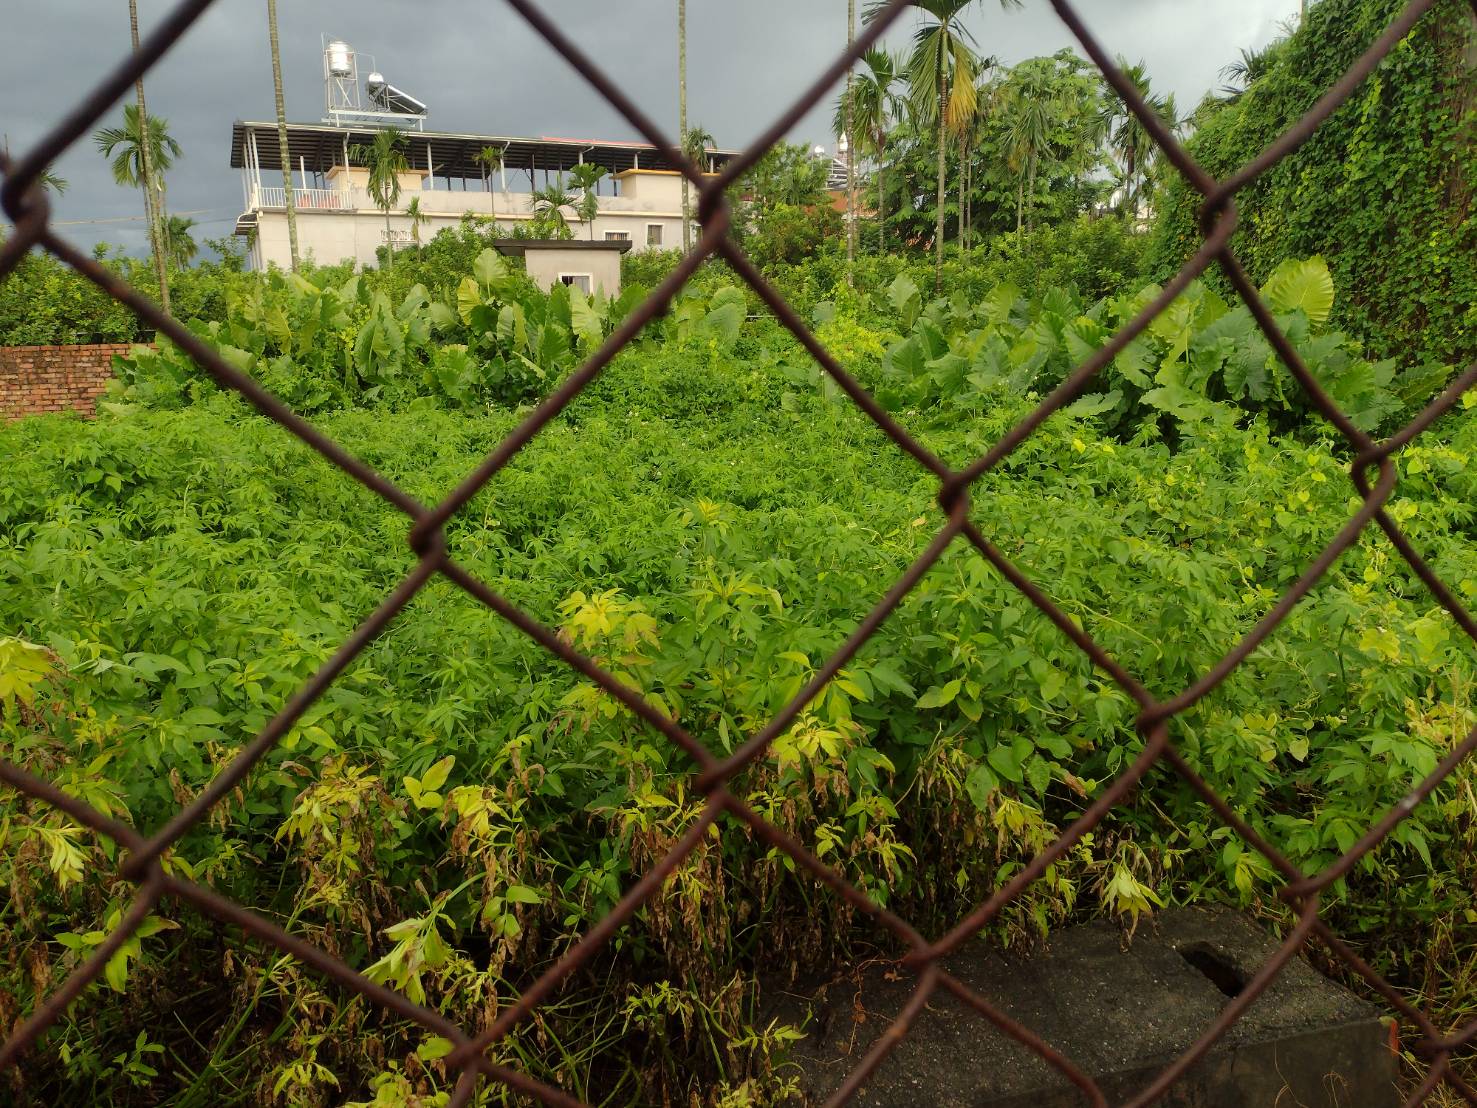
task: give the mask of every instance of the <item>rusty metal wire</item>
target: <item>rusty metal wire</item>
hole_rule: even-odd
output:
[[[45,249],[112,295],[190,355],[204,371],[408,517],[415,568],[215,779],[161,828],[147,836],[2,758],[0,779],[125,848],[117,873],[138,886],[135,900],[103,942],[20,1025],[0,1049],[0,1070],[17,1061],[103,971],[108,960],[164,897],[173,897],[308,964],[334,983],[454,1043],[444,1063],[459,1076],[449,1104],[469,1104],[484,1076],[549,1105],[581,1107],[570,1095],[488,1058],[485,1051],[523,1021],[646,903],[724,814],[739,822],[905,944],[917,981],[908,1003],[830,1100],[843,1105],[864,1085],[938,990],[946,990],[1056,1069],[1094,1106],[1108,1103],[1094,1081],[1047,1043],[947,972],[940,960],[985,926],[1109,813],[1155,764],[1169,766],[1286,879],[1280,891],[1298,920],[1275,953],[1196,1041],[1129,1104],[1153,1104],[1226,1033],[1294,956],[1314,937],[1421,1032],[1415,1053],[1429,1062],[1428,1073],[1406,1103],[1420,1104],[1441,1085],[1477,1106],[1477,1092],[1451,1067],[1453,1055],[1477,1040],[1477,1021],[1447,1036],[1342,941],[1319,917],[1319,895],[1378,844],[1477,748],[1476,728],[1422,782],[1323,872],[1306,875],[1246,823],[1185,761],[1170,741],[1169,723],[1217,687],[1264,641],[1373,521],[1469,637],[1477,643],[1477,622],[1430,569],[1384,508],[1397,482],[1393,457],[1477,384],[1477,365],[1467,370],[1402,430],[1380,443],[1360,431],[1327,395],[1278,326],[1228,244],[1236,224],[1235,194],[1305,143],[1437,2],[1413,0],[1307,115],[1228,181],[1216,181],[1197,165],[1085,26],[1070,0],[1049,0],[1059,16],[1169,161],[1204,198],[1201,247],[1162,293],[985,454],[963,470],[952,470],[900,426],[827,351],[730,238],[728,189],[825,95],[912,3],[893,0],[750,148],[715,178],[703,177],[661,130],[532,0],[504,0],[646,139],[663,150],[698,189],[701,240],[651,296],[440,503],[427,508],[314,428],[145,297],[53,233],[39,173],[82,137],[216,0],[183,0],[157,30],[34,148],[15,161],[0,155],[0,201],[15,231],[0,247],[0,281],[33,246]],[[590,383],[710,258],[721,258],[750,285],[847,395],[893,442],[936,477],[947,524],[808,684],[766,726],[721,760],[678,723],[456,563],[448,554],[442,527]],[[326,952],[201,885],[164,871],[160,857],[234,788],[377,635],[437,574],[449,580],[615,698],[695,761],[694,789],[707,803],[674,847],[626,892],[611,910],[489,1026],[472,1035],[429,1008],[370,980]],[[1265,617],[1206,674],[1169,700],[1157,700],[993,544],[970,519],[968,490],[1063,406],[1212,264],[1219,265],[1312,403],[1355,454],[1350,473],[1361,507]],[[969,543],[1139,705],[1143,752],[1055,841],[944,936],[933,941],[872,900],[728,790],[733,777],[760,757],[855,654],[954,541]]]

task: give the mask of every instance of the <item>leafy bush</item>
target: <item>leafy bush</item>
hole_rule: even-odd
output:
[[[1003,234],[968,252],[946,252],[939,295],[978,303],[998,285],[1013,284],[1029,298],[1038,299],[1052,288],[1069,289],[1088,302],[1116,293],[1139,282],[1144,237],[1132,231],[1122,219],[1084,219],[1039,227],[1035,231]],[[847,298],[845,254],[833,244],[796,264],[768,266],[765,273],[802,313],[812,312],[817,304]],[[901,253],[881,255],[863,254],[856,261],[854,287],[869,293],[887,289],[902,274],[920,289],[934,290],[934,273],[931,258],[921,254]],[[890,320],[885,298],[863,299],[877,307],[869,322],[886,325]]]
[[[896,409],[934,402],[966,412],[1023,393],[1046,395],[1163,292],[1154,284],[1132,296],[1104,299],[1087,308],[1069,292],[1055,288],[1038,301],[1025,300],[1014,285],[998,285],[978,305],[957,297],[924,305],[916,284],[904,274],[888,289],[888,297],[909,334],[888,349],[878,390],[883,402]],[[1229,304],[1207,285],[1197,281],[1089,383],[1070,411],[1079,416],[1093,416],[1116,434],[1146,441],[1235,422],[1257,412],[1277,431],[1316,430],[1322,418],[1269,345],[1245,304]],[[1358,427],[1374,433],[1425,402],[1442,383],[1445,371],[1417,367],[1400,371],[1394,359],[1371,363],[1345,333],[1323,330],[1335,301],[1332,278],[1321,258],[1279,266],[1261,292],[1315,378]]]

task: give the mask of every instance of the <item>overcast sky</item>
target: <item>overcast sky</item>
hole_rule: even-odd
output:
[[[499,0],[279,0],[287,115],[294,122],[318,122],[323,110],[321,35],[340,37],[374,59],[389,81],[430,104],[429,129],[506,135],[635,138],[631,129]],[[167,181],[170,210],[197,212],[198,239],[229,235],[241,204],[239,174],[227,165],[232,120],[274,118],[264,0],[218,0],[211,10],[147,77],[150,112],[165,117],[185,153]],[[709,129],[721,147],[741,147],[758,134],[845,44],[846,0],[688,0],[689,120]],[[0,75],[0,128],[16,154],[32,143],[128,49],[127,0],[5,0],[7,33]],[[1244,48],[1265,44],[1298,8],[1298,0],[1078,0],[1085,19],[1109,49],[1145,62],[1157,88],[1174,92],[1187,111],[1218,79],[1218,70]],[[675,0],[542,0],[546,7],[658,121],[676,129]],[[967,18],[982,52],[1012,62],[1075,44],[1045,0],[1026,0],[1024,9],[1006,13],[992,0],[982,0]],[[77,144],[55,167],[71,184],[55,211],[58,221],[113,219],[140,214],[141,196],[112,184],[104,161],[90,141]],[[141,252],[147,236],[140,221],[64,226],[60,231],[82,246],[108,240]],[[830,99],[790,136],[796,141],[829,142]],[[166,0],[138,0],[145,31],[173,6]],[[889,38],[894,48],[904,45],[915,18],[906,12]],[[121,121],[121,108],[114,108],[106,122]]]

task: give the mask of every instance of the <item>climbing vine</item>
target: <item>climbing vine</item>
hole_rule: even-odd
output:
[[[1286,257],[1322,256],[1329,261],[1342,296],[1332,323],[1361,337],[1374,355],[1465,366],[1477,358],[1477,220],[1473,216],[1473,186],[1477,179],[1477,16],[1464,0],[1441,0],[1353,95],[1294,155],[1283,160],[1237,196],[1240,223],[1232,244],[1255,280],[1261,281]],[[1241,95],[1203,114],[1188,149],[1208,171],[1224,180],[1295,123],[1400,13],[1406,0],[1325,0],[1310,7],[1306,26],[1268,51],[1265,70]],[[1150,271],[1161,278],[1174,270],[1199,244],[1199,195],[1177,178],[1163,196],[1149,260]]]

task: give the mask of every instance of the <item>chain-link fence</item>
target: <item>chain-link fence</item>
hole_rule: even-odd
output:
[[[209,785],[154,834],[146,835],[2,758],[0,779],[125,848],[118,871],[138,892],[116,927],[0,1047],[0,1070],[14,1063],[103,971],[108,962],[165,896],[176,898],[289,954],[345,988],[455,1044],[444,1064],[459,1075],[450,1104],[467,1105],[484,1076],[550,1105],[579,1106],[572,1097],[484,1054],[610,941],[725,815],[738,821],[901,940],[916,981],[909,1003],[835,1092],[832,1103],[846,1103],[867,1081],[937,991],[946,990],[1054,1067],[1094,1105],[1108,1103],[1094,1081],[1068,1058],[941,967],[941,960],[978,932],[1109,814],[1156,764],[1167,764],[1286,879],[1280,891],[1299,921],[1277,950],[1191,1046],[1129,1103],[1154,1104],[1228,1031],[1299,951],[1315,937],[1421,1032],[1415,1051],[1430,1067],[1406,1103],[1419,1105],[1441,1085],[1477,1105],[1477,1090],[1452,1069],[1451,1058],[1477,1039],[1477,1022],[1446,1036],[1319,919],[1319,894],[1348,873],[1477,748],[1476,728],[1427,777],[1328,868],[1306,875],[1250,826],[1189,765],[1170,742],[1169,722],[1213,691],[1268,637],[1372,522],[1475,643],[1477,623],[1383,509],[1396,485],[1395,457],[1477,382],[1477,365],[1467,370],[1405,427],[1381,443],[1359,430],[1312,376],[1230,249],[1237,193],[1303,144],[1439,1],[1414,0],[1303,118],[1233,177],[1218,182],[1199,167],[1091,34],[1069,0],[1050,0],[1054,9],[1171,164],[1203,195],[1202,246],[1160,294],[982,457],[954,471],[904,430],[827,351],[730,238],[729,188],[818,103],[912,3],[893,0],[749,149],[713,178],[702,176],[645,113],[531,0],[505,1],[651,143],[663,149],[699,190],[700,241],[644,303],[437,506],[424,506],[306,422],[156,305],[53,232],[39,174],[99,120],[215,1],[184,0],[151,36],[30,152],[0,161],[0,200],[16,227],[0,249],[0,280],[35,246],[49,251],[122,302],[189,354],[206,372],[408,517],[416,565],[384,602]],[[750,285],[848,396],[899,446],[936,477],[947,524],[808,684],[762,729],[722,759],[629,687],[465,570],[448,555],[442,527],[588,385],[710,258],[721,258]],[[617,906],[483,1030],[470,1033],[249,910],[161,867],[161,856],[237,786],[371,641],[439,573],[614,697],[693,760],[693,790],[707,798],[701,813],[669,852],[624,894]],[[1169,700],[1158,700],[1021,571],[970,520],[968,489],[1063,407],[1212,264],[1218,264],[1306,395],[1348,444],[1361,507],[1261,621],[1207,673]],[[735,775],[763,756],[956,540],[970,544],[1138,704],[1143,751],[1056,840],[944,936],[933,940],[873,901],[728,789]]]

